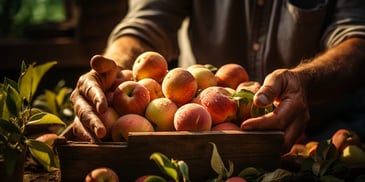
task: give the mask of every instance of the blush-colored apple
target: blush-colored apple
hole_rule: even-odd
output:
[[[212,86],[214,87],[209,87],[200,92],[197,99],[196,98],[196,102],[200,103],[210,114],[212,118],[213,125],[215,125],[219,123],[231,121],[235,119],[236,117],[237,108],[238,106],[236,102],[231,96],[232,96],[230,92],[226,89],[222,87],[216,86]]]
[[[151,101],[157,98],[161,98],[165,96],[163,95],[162,91],[162,88],[160,83],[155,80],[151,78],[145,78],[140,80],[137,82],[144,86],[148,90],[150,95],[150,99]]]
[[[229,87],[235,89],[236,89],[239,83],[250,80],[249,79],[249,76],[247,72],[244,67],[238,64],[231,63],[223,65],[222,66],[218,68],[217,72],[215,74],[217,81],[218,86]]]
[[[198,87],[197,81],[194,77],[190,72],[183,68],[175,68],[171,70],[170,70],[165,77],[162,82],[162,91],[165,97],[170,99],[174,102],[179,106],[180,106],[187,103],[192,100],[192,99],[196,94]]]
[[[175,113],[176,112],[178,108],[176,104],[171,100],[167,98],[157,98],[153,100],[148,104],[148,105],[145,112],[145,117],[152,123],[155,128],[156,131],[172,131],[174,130],[174,126],[173,122]]]
[[[207,68],[203,67],[198,67],[196,68],[190,68],[190,70],[188,70],[194,77],[196,79],[198,86],[198,90],[202,90],[208,87],[213,86],[217,86],[217,80],[216,82],[215,74]]]
[[[121,116],[113,125],[111,129],[112,140],[117,142],[118,141],[127,141],[129,132],[151,132],[155,131],[152,124],[144,117],[140,115],[134,114],[127,114],[122,116]]]
[[[359,137],[357,133],[349,129],[343,128],[337,130],[336,131],[332,136],[331,138],[332,142],[334,145],[338,150],[340,152],[349,145],[361,145],[361,142]]]
[[[132,68],[134,79],[138,81],[144,78],[151,78],[155,80],[160,83],[168,72],[168,64],[165,58],[160,54],[156,52],[152,51],[148,51],[139,55],[136,59],[134,63]]]
[[[143,115],[147,106],[150,101],[150,95],[148,90],[143,86],[137,82],[135,81],[125,81],[120,84],[115,90],[113,94],[112,105],[119,115],[132,114],[136,114]]]
[[[85,178],[85,182],[119,182],[119,178],[116,172],[110,168],[106,167],[101,167],[93,169],[91,172],[89,172]]]
[[[111,138],[111,128],[114,123],[120,116],[114,108],[109,106],[105,112],[101,114],[99,114],[99,117],[103,123],[106,129],[106,134],[103,140],[110,140]]]
[[[174,124],[175,130],[180,131],[210,131],[211,129],[212,124],[212,120],[210,115],[208,111],[202,106],[198,104],[194,103],[189,103],[180,107],[176,112],[174,118]]]
[[[240,131],[240,127],[236,124],[232,122],[224,122],[213,126],[211,130],[214,131],[218,131],[231,130]]]

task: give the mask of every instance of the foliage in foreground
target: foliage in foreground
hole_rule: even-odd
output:
[[[32,107],[33,98],[35,93],[42,78],[47,71],[58,62],[53,61],[39,65],[31,64],[27,66],[23,61],[21,68],[21,73],[17,81],[5,78],[3,83],[0,83],[0,155],[6,167],[6,171],[9,176],[14,173],[15,165],[20,156],[28,150],[37,161],[48,170],[54,167],[59,167],[59,162],[58,158],[50,146],[45,143],[30,138],[26,135],[28,127],[39,125],[60,125],[64,127],[66,125],[57,115]]]

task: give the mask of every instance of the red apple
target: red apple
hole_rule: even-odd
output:
[[[135,61],[132,68],[134,78],[138,81],[144,78],[151,78],[155,80],[160,83],[168,72],[168,64],[164,57],[160,54],[156,52],[151,51],[147,51],[138,56]]]
[[[212,118],[213,125],[224,122],[229,121],[231,121],[236,118],[236,114],[238,105],[237,104],[235,100],[231,97],[231,93],[226,89],[222,87],[216,86],[212,86],[214,87],[209,87],[200,92],[197,99],[196,98],[196,102],[200,103],[210,114]]]
[[[198,104],[194,103],[189,103],[180,107],[176,112],[174,118],[174,126],[177,131],[207,131],[211,130],[212,122],[211,117],[208,111],[202,106]]]
[[[156,131],[172,131],[174,130],[174,126],[173,122],[175,113],[176,112],[178,108],[176,104],[171,100],[167,98],[157,98],[153,100],[152,100],[148,105],[145,112],[145,116],[154,126]]]
[[[218,86],[229,87],[235,89],[238,85],[239,83],[250,80],[247,72],[244,67],[238,64],[230,63],[231,64],[226,64],[218,68],[217,72],[215,74],[217,80]]]
[[[89,172],[85,178],[85,182],[119,182],[119,178],[115,171],[109,168],[105,167],[101,167],[99,168],[93,169],[90,173]]]
[[[233,176],[235,177],[231,177],[224,181],[227,182],[247,182],[244,178],[237,176]]]
[[[111,128],[114,123],[120,116],[117,112],[113,107],[108,107],[106,111],[104,113],[100,114],[99,113],[99,117],[103,123],[106,129],[106,134],[103,140],[109,140],[111,137]]]
[[[125,70],[121,70],[118,74],[116,80],[115,79],[110,90],[113,91],[114,91],[117,86],[121,83],[125,81],[134,81],[132,70],[128,69],[123,69]]]
[[[342,152],[344,148],[348,146],[349,145],[361,145],[361,142],[359,137],[357,133],[351,130],[343,128],[342,128],[340,129],[339,129],[333,134],[331,138],[334,145],[338,150],[340,152]]]
[[[36,140],[40,141],[47,144],[50,148],[53,148],[54,141],[58,138],[58,135],[54,133],[47,133],[43,134],[37,137]]]
[[[113,94],[112,106],[113,106],[118,113],[118,114],[122,115],[129,114],[136,114],[143,115],[145,111],[145,109],[150,101],[150,97],[149,92],[146,88],[137,82],[135,81],[125,81],[120,84],[115,90]]]
[[[129,132],[150,132],[154,131],[154,129],[151,123],[144,117],[140,115],[134,114],[127,114],[122,116],[113,124],[113,125],[111,129],[112,140],[115,141],[127,141]]]
[[[213,131],[217,131],[232,130],[240,131],[240,127],[234,123],[232,122],[224,122],[213,126],[211,130]]]
[[[161,84],[159,83],[155,80],[151,78],[145,78],[140,80],[137,82],[144,86],[148,90],[150,95],[150,99],[151,101],[157,98],[161,98],[164,97],[162,90]]]
[[[165,97],[170,99],[174,102],[179,106],[180,106],[187,103],[191,101],[194,96],[196,95],[197,89],[198,87],[196,79],[194,77],[190,72],[183,68],[175,68],[171,70],[170,70],[165,77],[162,82],[162,90]]]

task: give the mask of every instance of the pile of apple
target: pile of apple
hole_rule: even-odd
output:
[[[150,51],[143,53],[137,57],[131,70],[122,70],[120,75],[113,85],[112,89],[104,93],[108,96],[109,107],[108,111],[100,115],[100,117],[107,129],[107,134],[103,141],[111,140],[114,141],[127,141],[129,132],[149,131],[200,131],[223,130],[240,130],[240,125],[245,119],[256,116],[261,113],[260,109],[253,109],[252,99],[254,94],[261,86],[259,82],[249,80],[249,75],[243,67],[237,64],[227,64],[220,67],[209,66],[207,65],[195,64],[185,69],[180,67],[169,70],[167,62],[163,56],[156,52]]]
[[[365,152],[361,142],[360,138],[357,133],[351,130],[345,128],[341,128],[336,131],[332,135],[330,139],[331,144],[335,147],[338,156],[340,160],[350,166],[359,165],[359,164],[364,165],[365,163]],[[295,156],[310,157],[314,157],[318,154],[317,149],[318,151],[319,141],[308,141],[304,143],[297,143],[293,145],[290,151],[283,156]]]

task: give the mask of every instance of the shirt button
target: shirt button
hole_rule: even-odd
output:
[[[257,43],[254,43],[252,47],[254,51],[259,51],[260,47],[260,44],[256,42]]]

